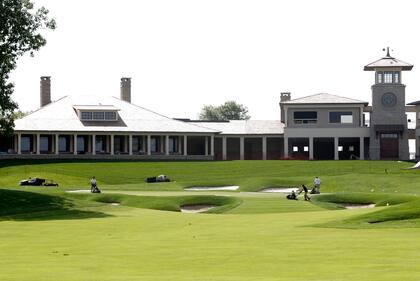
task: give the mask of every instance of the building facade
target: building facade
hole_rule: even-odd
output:
[[[405,104],[405,86],[402,82],[402,72],[411,70],[413,66],[391,56],[388,51],[386,56],[364,67],[364,71],[372,71],[376,74],[372,88],[372,105],[360,100],[324,93],[293,99],[290,93],[280,93],[280,120],[243,120],[220,122],[215,122],[170,118],[131,103],[131,78],[122,78],[120,97],[70,96],[51,102],[51,77],[41,77],[40,86],[40,109],[16,121],[15,135],[11,137],[0,137],[0,158],[52,158],[143,159],[178,159],[227,160],[306,159],[329,160],[366,159],[378,160],[383,159],[409,160],[408,139],[416,139],[416,156],[420,156],[420,127],[410,131],[407,125],[407,112],[416,112],[416,122],[420,117],[420,101]]]

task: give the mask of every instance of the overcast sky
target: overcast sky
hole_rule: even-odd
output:
[[[403,73],[402,80],[407,86],[407,102],[420,100],[420,82],[417,65],[420,65],[419,8],[415,1],[325,1],[243,1],[216,0],[206,1],[136,1],[76,0],[68,1],[46,0],[35,0],[36,5],[47,7],[59,26],[55,31],[46,33],[47,45],[33,57],[25,56],[18,61],[18,67],[10,76],[16,87],[13,97],[24,111],[33,110],[39,108],[39,76],[52,76],[52,99],[56,100],[66,95],[90,94],[119,97],[120,77],[132,77],[132,102],[171,117],[197,118],[200,109],[206,104],[220,104],[228,100],[234,100],[247,106],[253,120],[279,119],[279,92],[290,91],[293,98],[324,92],[363,100],[371,102],[371,86],[374,81],[373,72],[363,72],[363,66],[383,56],[382,48],[388,46],[393,49],[392,56],[415,65],[411,72]]]

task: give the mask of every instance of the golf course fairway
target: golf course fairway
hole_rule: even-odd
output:
[[[362,280],[419,280],[420,266],[420,170],[407,170],[413,163],[390,161],[259,161],[193,162],[89,162],[85,161],[53,162],[1,161],[0,169],[0,280],[181,280],[185,281],[206,280],[228,281],[245,280],[329,280],[333,281]],[[297,200],[287,200],[284,193],[263,193],[257,191],[270,187],[311,186],[315,175],[322,179],[321,195],[313,195],[310,202],[304,201],[302,193]],[[30,177],[41,177],[59,182],[59,187],[18,187],[18,181]],[[184,188],[195,186],[234,186],[240,186],[238,191],[184,191]],[[194,204],[212,206],[206,213],[180,213],[181,206]],[[168,183],[146,184],[144,178],[164,173],[173,180]],[[96,176],[102,194],[92,194],[79,191],[89,189],[90,176]],[[348,209],[343,207],[346,203],[363,206],[370,204],[376,207]]]

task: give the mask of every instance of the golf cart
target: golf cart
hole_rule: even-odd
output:
[[[26,180],[21,180],[19,183],[20,186],[59,186],[58,183],[57,183],[52,180],[40,178],[30,178]]]

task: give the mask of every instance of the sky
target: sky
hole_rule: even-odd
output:
[[[371,86],[374,82],[374,73],[362,71],[364,66],[384,56],[383,47],[391,46],[392,56],[415,65],[412,71],[403,73],[402,80],[406,86],[406,103],[420,99],[420,82],[419,78],[420,56],[420,39],[418,35],[420,4],[408,0],[331,1],[327,0],[307,1],[300,0],[286,1],[233,1],[229,0],[193,1],[76,0],[68,1],[46,0],[33,0],[37,6],[45,6],[58,23],[55,31],[43,31],[48,43],[34,57],[26,56],[19,59],[17,67],[10,76],[15,85],[14,99],[23,111],[39,109],[39,76],[51,76],[52,100],[56,100],[64,96],[88,94],[119,97],[121,77],[132,77],[132,103],[142,106],[170,117],[196,119],[203,105],[218,105],[232,99],[248,107],[252,120],[279,120],[279,106],[280,92],[292,92],[292,99],[318,93],[328,93],[371,102]]]

